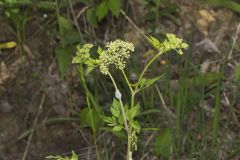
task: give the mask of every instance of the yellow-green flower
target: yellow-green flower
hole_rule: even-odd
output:
[[[90,49],[94,46],[91,44],[84,44],[82,47],[78,46],[77,47],[77,55],[73,58],[72,63],[83,63],[88,60],[90,59],[90,53],[89,55]]]
[[[166,52],[170,50],[176,50],[179,54],[183,54],[183,49],[188,48],[188,44],[184,43],[183,40],[177,37],[176,36],[176,35],[169,33],[166,34],[167,39],[162,42],[161,42],[157,39],[151,36],[148,37],[148,39],[152,45],[158,49],[162,53]]]
[[[100,70],[103,74],[107,74],[110,66],[112,66],[116,68],[117,69],[121,70],[125,68],[126,60],[127,59],[130,57],[130,52],[133,52],[134,50],[134,45],[131,43],[120,40],[116,40],[112,42],[108,42],[106,46],[107,49],[101,52],[99,59]]]

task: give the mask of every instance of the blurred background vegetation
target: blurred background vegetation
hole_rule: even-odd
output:
[[[115,133],[105,126],[99,115],[100,112],[109,113],[111,103],[114,94],[114,90],[109,79],[101,74],[97,70],[88,75],[86,82],[96,102],[91,111],[94,116],[94,125],[90,120],[90,113],[85,100],[85,93],[79,75],[77,67],[71,64],[72,58],[75,54],[77,44],[91,43],[103,46],[109,41],[119,38],[133,43],[136,48],[128,66],[127,74],[133,82],[145,63],[153,56],[154,50],[144,36],[148,34],[163,40],[165,33],[173,33],[180,37],[189,44],[189,48],[181,57],[173,52],[162,56],[146,75],[150,77],[161,74],[165,75],[154,86],[144,91],[137,97],[141,104],[141,114],[137,117],[141,124],[141,134],[139,138],[138,151],[133,155],[134,159],[141,160],[176,159],[182,160],[189,159],[204,159],[221,160],[240,159],[240,42],[239,36],[240,28],[240,0],[94,0],[0,0],[0,159],[6,160],[21,159],[38,160],[50,155],[68,156],[75,152],[79,159],[94,160],[98,153],[103,160],[124,160],[126,141],[126,135],[122,133]],[[93,136],[91,130],[95,130],[98,149],[96,154]],[[122,90],[127,92],[128,87],[122,84]],[[128,99],[129,95],[125,94],[123,98]],[[116,77],[119,73],[113,73]],[[121,82],[121,77],[117,80]]]

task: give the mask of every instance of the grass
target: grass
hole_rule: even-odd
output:
[[[143,131],[140,135],[139,148],[138,152],[133,156],[137,159],[141,159],[143,154],[147,152],[151,156],[158,154],[161,159],[204,159],[219,159],[220,152],[226,155],[226,159],[233,159],[239,155],[240,151],[240,143],[238,134],[239,130],[234,127],[239,127],[238,116],[239,112],[236,107],[238,102],[239,92],[239,85],[236,90],[231,91],[225,83],[226,81],[233,85],[236,85],[230,77],[224,77],[224,73],[228,71],[227,68],[230,60],[228,58],[231,51],[233,42],[231,40],[227,47],[223,52],[223,56],[218,57],[218,61],[223,63],[216,62],[219,68],[219,72],[213,73],[202,73],[201,70],[202,61],[199,59],[193,62],[190,51],[186,52],[183,57],[176,57],[176,55],[164,56],[162,58],[168,62],[165,66],[161,66],[157,63],[153,64],[151,69],[148,73],[148,77],[153,77],[156,71],[167,75],[159,80],[157,85],[142,91],[136,95],[136,99],[142,104],[141,114],[136,117],[142,125]],[[110,80],[96,72],[93,73],[89,76],[97,76],[97,80],[91,79],[88,81],[83,76],[84,72],[82,69],[80,75],[82,88],[85,89],[86,103],[85,103],[89,110],[90,115],[91,125],[94,126],[94,118],[92,114],[91,109],[97,110],[98,114],[102,111],[109,114],[109,103],[112,99],[113,92]],[[116,157],[123,157],[125,143],[119,143],[127,139],[122,139],[117,136],[109,136],[110,131],[105,129],[101,124],[98,129],[92,127],[93,141],[98,159],[112,159],[112,151],[116,152]],[[171,154],[156,153],[150,152],[155,148],[154,143],[157,137],[163,133],[166,128],[170,129],[173,141],[169,148]],[[117,77],[116,82],[120,84],[124,99],[131,100],[128,85],[120,83],[125,78],[117,73],[113,73],[113,77]],[[17,28],[15,35],[17,40],[20,45],[20,54],[24,52],[22,46],[25,42],[25,24]],[[138,58],[132,58],[127,73],[127,78],[140,71],[138,66],[142,64]],[[87,28],[81,29],[87,32],[81,32],[85,38],[88,35],[90,40],[96,37],[95,31],[90,25],[86,24]],[[145,144],[149,140],[149,151],[144,148]],[[115,145],[108,143],[109,138],[114,139]],[[177,59],[175,64],[171,64],[172,58]],[[57,18],[60,14],[60,10],[57,8]],[[223,101],[228,102],[227,106],[223,106]],[[124,17],[119,18],[127,24]],[[88,34],[89,29],[95,35]],[[229,138],[233,131],[235,135]],[[75,8],[66,8],[71,11]],[[96,38],[96,41],[100,42],[102,41]],[[66,118],[66,120],[72,120],[72,118]],[[75,17],[73,22],[76,23]],[[234,96],[230,97],[231,93]]]

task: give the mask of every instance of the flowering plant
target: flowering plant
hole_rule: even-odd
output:
[[[144,78],[145,73],[153,62],[162,54],[170,50],[176,50],[179,54],[183,54],[183,50],[189,46],[181,40],[183,39],[178,38],[173,34],[166,34],[166,39],[162,42],[155,38],[151,36],[147,37],[149,41],[154,47],[158,49],[158,53],[151,58],[145,66],[139,77],[137,82],[135,84],[131,84],[124,70],[125,68],[126,60],[129,59],[131,52],[134,52],[134,44],[120,40],[116,40],[112,42],[108,42],[105,50],[99,47],[97,52],[99,56],[97,59],[92,58],[90,54],[90,49],[94,46],[91,44],[86,44],[82,46],[83,47],[78,46],[77,51],[77,55],[73,59],[73,63],[81,64],[85,64],[91,70],[95,68],[99,68],[100,72],[108,76],[111,80],[114,86],[115,90],[115,98],[113,98],[113,102],[110,109],[112,114],[111,116],[103,116],[103,120],[111,127],[113,131],[120,131],[125,130],[128,136],[127,156],[126,159],[128,160],[132,160],[132,154],[133,150],[137,150],[137,145],[138,135],[140,132],[140,123],[136,120],[136,116],[141,112],[140,104],[135,102],[135,96],[139,91],[148,87],[156,82],[161,76],[155,78],[149,79]],[[119,70],[121,74],[122,74],[131,94],[131,100],[129,107],[127,103],[123,104],[121,92],[114,78],[111,73],[110,69],[114,69]]]

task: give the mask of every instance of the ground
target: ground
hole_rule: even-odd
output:
[[[68,155],[74,150],[81,159],[95,159],[96,154],[90,128],[80,126],[79,112],[86,104],[84,97],[84,92],[77,77],[76,68],[71,64],[67,77],[63,78],[59,75],[58,65],[54,50],[60,42],[60,38],[57,33],[56,18],[53,12],[31,7],[30,18],[25,25],[23,34],[18,41],[16,25],[10,20],[5,18],[0,18],[0,42],[14,41],[21,42],[21,46],[9,49],[2,49],[0,53],[0,159],[6,160],[21,159],[26,155],[28,160],[41,159],[50,154]],[[151,18],[152,14],[148,14],[151,8],[144,5],[136,0],[131,6],[128,14],[131,21],[125,16],[121,15],[119,19],[115,19],[109,24],[111,17],[101,23],[98,29],[94,29],[80,18],[78,20],[83,29],[87,41],[94,42],[104,42],[116,38],[122,38],[135,44],[137,52],[145,53],[144,55],[136,54],[137,58],[142,59],[138,63],[143,65],[151,54],[152,49],[141,34],[175,33],[190,45],[189,51],[190,61],[201,74],[218,73],[222,71],[224,77],[221,84],[220,101],[220,125],[219,138],[224,137],[228,143],[221,146],[218,153],[218,159],[227,159],[232,153],[233,141],[239,139],[240,117],[238,87],[233,81],[239,61],[239,14],[223,7],[211,7],[204,3],[196,1],[174,1],[170,7],[177,7],[172,14],[168,4],[163,4],[158,11],[161,15],[157,18]],[[204,114],[205,131],[194,135],[200,143],[203,138],[203,133],[211,134],[215,110],[214,105],[215,99],[214,94],[194,104],[188,117],[183,117],[183,125],[187,131],[196,130],[195,125],[199,110]],[[165,65],[170,66],[171,70],[170,83],[174,90],[180,90],[179,80],[182,74],[178,67],[187,61],[187,56],[183,56],[180,61],[173,54],[162,57],[157,67],[151,71],[156,74],[164,70]],[[99,136],[100,150],[104,151],[107,144],[110,159],[122,159],[121,154],[125,151],[117,138],[103,131]],[[150,148],[157,133],[148,131],[142,134],[141,148],[135,158],[153,160],[158,158]],[[174,119],[170,115],[176,116],[176,111],[171,105],[167,94],[162,95],[168,107],[163,110],[153,121],[163,121],[163,126],[173,123]],[[213,77],[213,81],[203,81],[211,76],[198,79],[194,72],[194,67],[189,67],[189,80],[190,85],[196,76],[197,81],[201,81],[209,91],[215,82]],[[80,14],[84,9],[83,5],[77,5],[73,7],[76,14]],[[186,155],[182,151],[179,159],[190,159],[187,154],[188,150],[185,147]],[[189,94],[195,94],[201,86],[193,83],[195,89]],[[0,7],[0,15],[5,16],[5,9]],[[105,99],[99,96],[100,103],[104,103]],[[142,122],[147,126],[152,121]],[[161,92],[165,89],[160,83]],[[240,159],[238,155],[231,159]],[[163,104],[158,99],[156,104]],[[94,37],[98,40],[91,41]],[[90,84],[93,79],[88,79]],[[198,152],[194,156],[199,157]],[[173,155],[170,159],[176,159]]]

